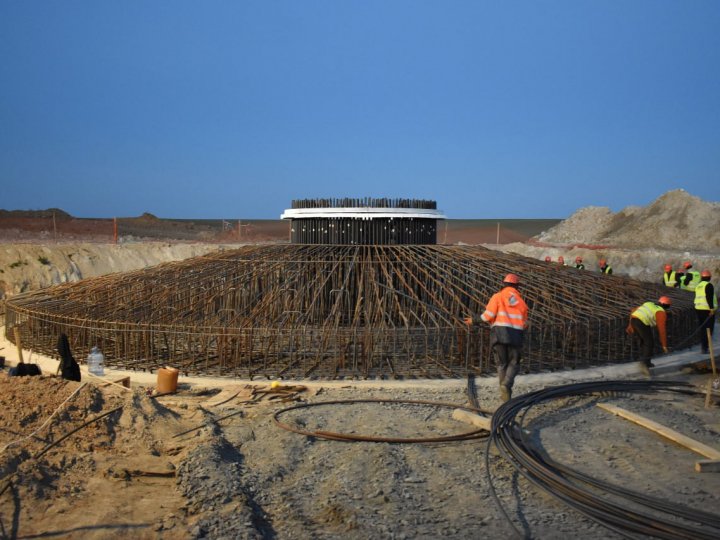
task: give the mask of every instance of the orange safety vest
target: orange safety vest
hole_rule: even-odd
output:
[[[492,296],[481,318],[484,321],[491,324],[491,326],[503,326],[523,330],[527,322],[528,312],[528,307],[515,287],[506,287]]]

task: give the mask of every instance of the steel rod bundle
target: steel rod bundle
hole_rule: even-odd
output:
[[[114,274],[14,296],[6,302],[6,333],[10,341],[17,326],[24,346],[55,357],[58,334],[67,333],[76,356],[82,359],[94,344],[102,348],[109,366],[151,370],[169,363],[187,372],[240,377],[452,377],[495,372],[489,351],[488,328],[483,325],[469,327],[462,322],[466,316],[479,317],[491,295],[500,288],[503,276],[512,270],[522,278],[521,290],[532,311],[525,341],[523,368],[533,372],[626,361],[633,357],[633,342],[625,332],[631,308],[664,294],[673,298],[668,327],[671,348],[694,331],[695,318],[691,293],[624,278],[544,264],[537,260],[471,246],[406,245],[400,246],[290,245],[251,246],[122,274]]]

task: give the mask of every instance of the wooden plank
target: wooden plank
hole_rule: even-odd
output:
[[[491,418],[481,416],[462,409],[453,409],[452,418],[459,421],[465,422],[490,432],[491,426]]]
[[[105,383],[99,386],[103,387],[108,386],[112,384],[118,385],[122,385],[125,388],[130,388],[131,386],[131,381],[129,376],[113,381]]]
[[[720,472],[720,460],[700,460],[695,463],[695,472]]]
[[[604,403],[598,403],[597,406],[607,411],[624,418],[653,431],[693,451],[711,459],[716,460],[720,459],[720,451],[688,437],[676,431],[651,420],[616,406]]]
[[[16,325],[13,329],[18,355],[18,363],[24,363],[23,358],[23,353],[21,340],[20,329]]]

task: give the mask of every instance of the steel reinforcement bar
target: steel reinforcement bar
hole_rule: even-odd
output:
[[[491,295],[500,288],[503,275],[512,271],[522,276],[521,292],[531,308],[522,363],[527,371],[545,371],[630,360],[635,346],[625,330],[631,308],[665,293],[673,298],[668,330],[671,347],[693,332],[695,323],[691,293],[627,279],[550,265],[536,260],[477,247],[420,245],[396,246],[268,245],[242,248],[123,274],[115,274],[61,285],[12,297],[6,303],[6,336],[12,341],[17,327],[25,347],[55,357],[58,335],[65,333],[79,360],[96,344],[104,351],[109,366],[150,370],[169,363],[187,372],[227,376],[304,377],[453,377],[494,372],[489,347],[489,329],[483,325],[466,326],[462,320],[467,316],[478,318]]]

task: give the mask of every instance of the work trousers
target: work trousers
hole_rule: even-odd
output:
[[[500,386],[505,386],[508,390],[512,390],[512,386],[515,381],[515,376],[520,368],[520,359],[522,352],[523,331],[503,326],[493,326],[490,330],[490,342],[495,360],[495,366],[497,369]]]
[[[715,313],[709,318],[709,310],[696,310],[697,320],[700,327],[699,331],[700,335],[700,341],[702,352],[705,353],[709,352],[709,346],[707,333],[707,329],[710,329],[711,337],[714,331],[715,319]]]
[[[645,324],[640,320],[634,317],[631,320],[631,324],[634,331],[634,335],[637,336],[640,342],[640,361],[644,363],[646,366],[650,367],[652,355],[654,348],[654,342],[653,331],[651,327]]]
[[[492,347],[500,385],[506,387],[511,390],[518,371],[521,357],[521,349],[517,347],[507,344],[503,344],[497,343]]]

